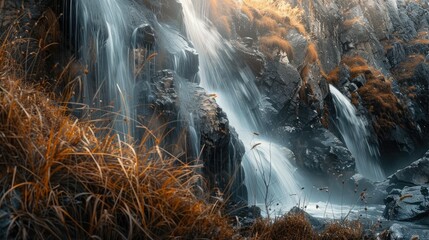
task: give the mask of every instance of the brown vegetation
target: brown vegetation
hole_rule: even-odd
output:
[[[409,55],[406,60],[402,62],[397,66],[392,71],[395,76],[395,77],[399,82],[403,82],[410,79],[414,76],[414,72],[417,66],[421,63],[425,61],[425,56],[421,54],[417,54],[413,55]]]
[[[357,221],[347,222],[336,222],[329,224],[321,235],[320,238],[322,240],[359,240],[363,239],[363,228],[361,223]]]
[[[278,54],[282,51],[286,53],[290,61],[291,60],[293,59],[293,49],[288,41],[276,35],[272,35],[270,36],[265,36],[260,38],[260,47],[262,52],[268,56],[273,57],[273,52],[277,52],[275,53]]]
[[[352,240],[358,240],[363,238],[363,229],[361,224],[357,221],[347,222],[349,221],[341,222],[333,222],[327,225],[325,229],[320,233],[315,231],[312,227],[305,215],[301,213],[290,214],[277,218],[272,222],[265,220],[258,220],[251,229],[253,238],[260,240],[345,240],[343,239]]]

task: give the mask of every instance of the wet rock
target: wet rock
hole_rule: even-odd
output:
[[[368,204],[383,204],[384,199],[387,195],[386,189],[389,185],[387,181],[381,182],[375,182],[368,179],[364,177],[360,174],[355,174],[346,182],[346,186],[348,189],[352,189],[354,193],[360,195],[360,200]]]
[[[178,59],[177,58],[176,72],[181,76],[193,82],[197,82],[199,81],[195,78],[199,70],[199,57],[198,53],[195,49],[190,47],[186,47],[180,52],[176,55]]]
[[[288,40],[292,47],[293,51],[293,57],[289,59],[294,66],[297,67],[303,64],[305,59],[306,54],[306,50],[308,46],[308,41],[305,36],[304,36],[294,29],[293,29],[288,32],[286,39]]]
[[[156,39],[155,38],[155,33],[153,28],[148,24],[143,24],[138,27],[133,31],[132,36],[132,47],[136,49],[137,48],[147,48],[151,49],[155,43]]]
[[[163,68],[174,69],[179,76],[186,79],[191,82],[199,83],[198,73],[199,69],[199,55],[193,46],[191,42],[182,35],[179,30],[169,27],[163,27],[158,30],[157,34],[158,36],[157,45],[159,48],[158,54],[160,59],[158,64],[162,65]]]
[[[227,212],[228,216],[235,218],[236,222],[235,223],[239,228],[243,229],[247,228],[252,227],[256,220],[260,219],[262,217],[260,208],[256,206],[248,206],[247,204],[241,203],[234,203],[230,201],[225,208],[226,213]]]
[[[183,25],[183,8],[181,2],[182,1],[176,0],[138,0],[141,2],[152,12],[156,14],[159,19],[160,20],[169,24],[179,29],[184,26]]]
[[[428,189],[429,185],[429,151],[424,156],[424,157],[416,161],[409,166],[396,172],[396,173],[389,177],[389,185],[387,189],[389,191],[389,195],[385,199],[386,209],[385,207],[384,216],[389,219],[403,221],[411,221],[425,224],[429,224],[429,193]]]
[[[403,169],[399,170],[391,176],[389,178],[391,183],[396,187],[405,186],[403,185],[413,186],[429,184],[429,152],[427,152],[424,157],[414,162],[410,165]]]
[[[350,79],[351,76],[350,69],[346,64],[342,64],[340,65],[339,78],[339,82],[340,86],[343,86],[347,84]]]
[[[245,38],[244,37],[243,42],[234,41],[233,44],[234,47],[240,57],[241,60],[250,68],[255,76],[259,77],[262,75],[264,68],[264,56],[258,51],[254,48],[252,47],[253,43],[253,39],[251,38]]]
[[[327,177],[331,179],[335,179],[340,175],[347,179],[348,178],[355,174],[355,161],[348,149],[344,145],[342,142],[326,129],[320,128],[315,129],[308,129],[299,133],[295,136],[293,135],[294,140],[292,143],[292,150],[296,156],[296,162],[297,166],[315,175]]]
[[[387,240],[418,240],[429,239],[429,230],[424,229],[424,227],[417,228],[416,226],[408,226],[403,224],[393,223],[387,231],[382,234],[380,234],[378,239]]]
[[[291,101],[293,97],[296,93],[300,86],[301,78],[299,73],[296,68],[289,64],[285,64],[273,62],[268,62],[264,75],[260,83],[260,87],[263,93],[269,96],[270,101],[275,109],[279,111],[284,108],[285,104]]]
[[[397,189],[393,189],[389,194],[385,200],[386,207],[384,213],[384,217],[390,220],[406,221],[410,221],[425,224],[429,224],[429,193],[428,189],[429,185],[425,185],[421,186],[405,187],[401,190]]]

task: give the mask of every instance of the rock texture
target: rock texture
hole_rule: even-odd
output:
[[[389,186],[387,189],[389,193],[385,200],[386,207],[383,215],[388,219],[403,221],[413,221],[426,224],[429,224],[429,152],[427,152],[424,157],[416,161],[409,166],[396,172],[396,173],[389,177]]]

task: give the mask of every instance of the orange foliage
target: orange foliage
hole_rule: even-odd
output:
[[[314,43],[310,43],[307,48],[306,60],[304,61],[311,64],[312,63],[314,63],[319,60],[317,49]]]
[[[276,50],[279,52],[282,51],[287,53],[289,60],[293,59],[293,50],[289,42],[283,38],[280,37],[276,35],[272,35],[270,36],[265,36],[260,38],[260,47],[262,52],[269,56],[274,57],[272,53]]]
[[[279,23],[272,18],[268,16],[263,16],[259,19],[255,20],[256,25],[259,31],[262,32],[275,32],[277,29],[279,25]]]

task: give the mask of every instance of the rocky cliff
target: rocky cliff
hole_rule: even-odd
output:
[[[408,164],[407,160],[420,155],[427,149],[429,108],[426,58],[428,47],[428,1],[345,1],[325,0],[303,1],[291,1],[287,9],[282,11],[274,10],[268,6],[264,10],[253,8],[257,4],[247,1],[241,6],[241,11],[232,11],[233,24],[229,36],[235,43],[238,54],[242,55],[254,72],[260,89],[273,108],[266,109],[266,123],[271,126],[272,133],[282,140],[286,136],[301,136],[306,133],[308,138],[313,138],[314,129],[327,128],[341,139],[334,125],[335,113],[327,85],[332,84],[351,100],[361,114],[370,124],[374,140],[379,142],[383,166],[390,173],[395,167]],[[310,155],[320,158],[329,154],[314,145],[301,145],[296,142],[286,140],[285,144],[289,145],[298,156],[298,164],[312,170],[317,163]],[[219,16],[212,14],[214,23]]]

